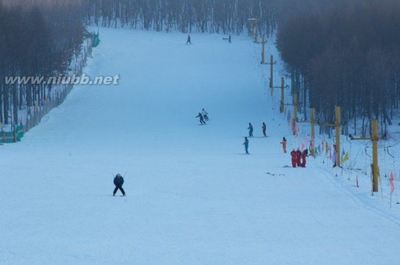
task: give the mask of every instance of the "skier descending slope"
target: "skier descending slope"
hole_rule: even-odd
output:
[[[122,193],[124,197],[126,194],[123,188],[122,187],[124,183],[124,178],[119,174],[117,174],[114,179],[114,182],[115,188],[113,192],[113,195],[114,197],[119,189]]]
[[[186,44],[188,45],[193,43],[191,41],[191,37],[192,36],[188,35]]]
[[[252,123],[249,123],[249,128],[248,126],[249,133],[249,137],[253,137],[253,131],[254,129]]]
[[[248,150],[249,146],[249,141],[247,137],[245,137],[245,140],[243,144],[245,148],[245,152],[248,156],[249,152]]]
[[[266,125],[264,121],[262,124],[262,132],[264,137],[267,137],[266,132],[266,128],[267,130]]]
[[[208,113],[203,107],[201,114],[202,112],[203,117],[206,122],[208,122],[209,118]]]
[[[205,125],[206,123],[204,119],[204,117],[202,113],[198,113],[198,115],[194,118],[199,118],[199,121],[201,125]]]

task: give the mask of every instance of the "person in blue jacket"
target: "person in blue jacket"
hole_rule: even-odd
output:
[[[198,115],[194,118],[199,118],[199,121],[201,125],[205,125],[206,124],[206,120],[205,122],[204,117],[202,113],[198,113]]]
[[[247,137],[245,137],[245,140],[243,144],[245,148],[245,153],[248,154],[249,154],[249,149],[248,151],[249,147],[249,141]]]
[[[267,129],[266,124],[264,121],[262,124],[262,128],[263,136],[266,137],[267,137],[266,131]]]
[[[253,137],[253,131],[254,129],[252,124],[250,122],[249,124],[249,128],[248,126],[249,133],[249,137]]]
[[[126,194],[122,186],[123,186],[124,182],[124,178],[119,174],[118,173],[115,177],[113,183],[114,181],[115,188],[113,192],[113,195],[114,197],[119,189],[122,193],[124,197]]]

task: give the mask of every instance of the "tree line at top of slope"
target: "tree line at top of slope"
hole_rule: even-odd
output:
[[[296,15],[291,17],[279,26],[277,43],[283,59],[287,65],[287,69],[291,73],[293,93],[297,94],[300,101],[301,110],[307,117],[307,109],[312,106],[318,110],[318,120],[322,123],[332,123],[335,118],[335,105],[342,106],[342,121],[345,126],[344,130],[355,135],[364,135],[369,134],[370,119],[379,119],[381,123],[381,133],[386,134],[388,125],[392,125],[392,120],[399,106],[400,92],[400,35],[398,34],[400,26],[400,0],[358,0],[356,1],[338,1],[328,8],[320,9],[316,12],[300,12]],[[328,131],[332,127],[326,127]]]

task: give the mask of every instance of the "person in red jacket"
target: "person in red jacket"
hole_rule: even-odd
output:
[[[295,168],[297,167],[297,152],[293,149],[291,152],[291,157],[292,167]]]

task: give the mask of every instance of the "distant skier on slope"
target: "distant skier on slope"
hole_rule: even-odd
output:
[[[249,124],[249,128],[248,126],[249,133],[249,137],[253,137],[253,131],[254,129],[252,124],[250,122]]]
[[[201,114],[202,112],[203,117],[206,122],[210,121],[209,120],[208,112],[203,108]]]
[[[262,132],[265,138],[266,136],[267,138],[266,132],[267,128],[265,122],[263,122],[262,125]]]
[[[114,181],[115,188],[113,192],[113,195],[114,197],[119,189],[122,193],[124,197],[126,194],[123,188],[122,187],[124,183],[124,178],[119,174],[118,173],[115,177],[113,183]]]
[[[245,148],[245,152],[248,156],[249,153],[249,149],[248,151],[249,145],[249,141],[247,137],[245,137],[245,140],[243,144]]]
[[[284,136],[283,139],[281,143],[283,150],[284,153],[287,153],[287,140]]]
[[[190,33],[187,38],[187,42],[186,43],[187,45],[192,44],[191,39]]]
[[[198,115],[194,118],[199,118],[199,121],[201,125],[205,125],[206,123],[204,119],[204,115],[203,117],[202,113],[198,113]]]

